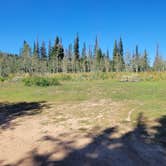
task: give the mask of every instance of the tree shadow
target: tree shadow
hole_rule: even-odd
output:
[[[166,115],[162,117],[157,120],[157,121],[159,124],[153,128],[156,130],[155,138],[154,136],[155,140],[155,141],[159,142],[161,144],[166,147]]]
[[[92,137],[92,142],[80,149],[76,149],[71,146],[70,142],[66,143],[60,141],[60,139],[49,136],[46,136],[41,140],[46,141],[50,141],[56,144],[59,143],[61,147],[68,150],[66,157],[60,160],[56,160],[52,159],[52,156],[57,154],[57,149],[50,153],[39,154],[37,148],[31,151],[28,157],[23,159],[18,162],[15,166],[23,165],[28,161],[29,165],[36,166],[148,166],[146,165],[154,166],[158,165],[162,166],[166,166],[166,157],[164,153],[159,146],[152,143],[146,142],[149,137],[146,124],[145,125],[143,114],[140,114],[138,118],[136,127],[131,131],[125,134],[118,137],[112,137],[114,133],[119,132],[117,127],[108,128],[104,130],[96,136]],[[78,139],[80,138],[75,138]]]
[[[134,132],[135,136],[137,136],[137,138],[144,139],[149,138],[149,136],[150,136],[148,132],[148,128],[146,123],[146,119],[143,114],[144,113],[139,113],[137,120],[136,126]]]
[[[2,129],[6,129],[12,127],[11,124],[12,124],[11,121],[19,117],[24,116],[30,116],[35,115],[41,113],[43,107],[48,107],[45,103],[45,102],[22,102],[18,103],[0,103],[0,128]]]

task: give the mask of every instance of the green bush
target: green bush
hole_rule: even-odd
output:
[[[60,84],[58,80],[56,78],[42,77],[30,77],[23,79],[24,84],[27,86],[37,86],[44,87],[51,86],[55,86]]]
[[[6,80],[2,77],[0,77],[0,82],[4,82]]]

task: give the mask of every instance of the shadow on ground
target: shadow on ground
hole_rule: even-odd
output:
[[[30,116],[35,115],[41,113],[43,107],[48,107],[45,103],[45,102],[23,102],[19,103],[0,103],[0,128],[4,129],[12,127],[11,125],[11,121],[19,117],[24,116]]]
[[[159,125],[154,127],[155,130],[157,131],[155,135],[155,140],[161,144],[165,147],[166,147],[166,115],[157,120],[159,124]]]
[[[96,136],[93,136],[91,143],[82,148],[78,149],[73,149],[70,142],[61,142],[61,140],[57,138],[54,138],[48,135],[43,138],[42,141],[49,141],[55,144],[61,145],[61,149],[68,151],[67,156],[60,160],[55,160],[51,157],[54,155],[55,157],[59,150],[55,149],[52,153],[39,154],[37,148],[32,151],[31,152],[28,157],[23,159],[18,162],[15,166],[23,165],[38,166],[148,166],[146,165],[153,166],[166,166],[166,157],[164,149],[151,139],[152,137],[148,134],[147,127],[144,121],[144,117],[141,113],[138,118],[136,127],[132,131],[125,134],[117,138],[111,137],[114,133],[118,132],[118,128],[116,127],[106,129]],[[165,123],[166,118],[164,115],[159,121],[160,123],[158,127],[156,127],[156,132],[155,139],[163,132],[163,121]]]

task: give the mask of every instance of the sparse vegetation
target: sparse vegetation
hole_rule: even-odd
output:
[[[76,102],[90,100],[111,99],[115,101],[126,101],[127,104],[126,109],[131,110],[129,109],[135,108],[136,110],[132,115],[133,121],[137,116],[138,112],[144,112],[147,117],[152,118],[157,118],[165,114],[166,110],[165,109],[165,93],[166,73],[162,72],[158,73],[153,72],[149,73],[141,73],[137,74],[127,73],[84,73],[62,74],[54,74],[46,76],[41,76],[25,77],[23,83],[21,81],[6,81],[1,88],[0,99],[2,102],[7,100],[12,102],[19,101],[37,101],[64,102]],[[121,82],[121,79],[125,77],[135,79],[135,77],[140,78],[138,82],[129,81],[127,82]],[[60,86],[56,86],[60,83]],[[10,78],[13,80],[14,77]],[[41,88],[44,86],[46,88]]]

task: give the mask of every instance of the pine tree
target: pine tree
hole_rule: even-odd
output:
[[[30,72],[31,72],[31,64],[32,66],[31,61],[31,49],[29,45],[25,40],[23,46],[23,47],[21,51],[21,55],[22,61],[21,63],[22,67],[21,66],[22,69],[25,73]]]
[[[106,56],[104,57],[105,67],[106,72],[109,72],[110,70],[110,61],[109,54],[109,50],[107,48]]]
[[[60,41],[59,37],[57,36],[55,40],[55,43],[53,51],[55,57],[58,57],[58,54]]]
[[[36,43],[34,41],[33,52],[33,56],[37,57],[36,48]]]
[[[32,57],[32,70],[33,72],[37,72],[38,70],[38,65],[39,63],[38,62],[39,58],[37,53],[37,49],[36,42],[34,42],[33,52]]]
[[[88,71],[87,70],[87,55],[86,48],[86,44],[84,41],[83,45],[82,52],[81,62],[80,60],[81,66],[81,70],[84,72]]]
[[[161,56],[159,54],[159,45],[157,45],[156,54],[156,56],[154,62],[153,67],[155,71],[164,71],[165,67],[165,63]]]
[[[85,59],[86,57],[86,53],[87,55],[86,50],[86,43],[84,42],[82,50],[82,59]]]
[[[88,64],[87,69],[88,67],[87,71],[89,72],[93,71],[94,67],[93,58],[93,53],[91,48],[89,45],[88,54]]]
[[[136,46],[135,53],[136,59],[140,60],[139,59],[139,49],[137,44]]]
[[[98,49],[99,49],[99,46],[98,37],[96,36],[94,48],[94,59],[96,57]]]
[[[68,64],[68,70],[67,68],[68,72],[72,72],[72,65],[73,53],[71,52],[73,52],[72,48],[72,44],[69,44],[68,49],[66,51],[66,57],[68,62],[67,66]]]
[[[58,60],[63,60],[64,56],[64,51],[62,43],[61,45],[60,43],[58,47],[57,54]]]
[[[143,71],[147,71],[149,69],[148,56],[146,49],[144,50],[143,61]]]
[[[49,41],[48,50],[48,55],[49,61],[51,59],[52,53],[52,48],[51,41]]]
[[[33,56],[37,59],[41,58],[40,57],[40,53],[38,39],[35,43],[34,41],[33,54]]]
[[[97,63],[100,63],[100,59],[101,60],[103,56],[101,48],[100,47],[97,51],[96,57]]]
[[[140,71],[140,58],[138,49],[138,45],[136,45],[135,52],[135,60],[136,68],[136,72]]]
[[[107,48],[106,56],[109,60],[109,50]]]
[[[136,45],[135,52],[135,54],[133,56],[133,69],[135,72],[139,72],[141,69],[140,61],[140,57],[139,52],[138,45]]]
[[[60,41],[59,37],[57,36],[55,40],[55,42],[54,46],[52,50],[52,54],[51,57],[57,58],[58,56],[59,47]]]
[[[117,40],[115,40],[113,51],[113,71],[117,71],[117,67],[119,59],[119,55],[118,50]]]
[[[124,54],[123,45],[122,38],[120,38],[119,45],[119,49],[118,47],[119,53],[120,58],[119,56],[119,61],[121,68],[121,72],[123,70],[125,65],[124,60]]]
[[[29,45],[25,40],[24,42],[21,54],[23,58],[24,57],[30,57],[31,55],[31,50]]]
[[[40,58],[40,54],[39,43],[37,39],[36,44],[36,54],[38,58]]]
[[[68,58],[71,62],[73,55],[72,44],[69,44],[68,49]]]
[[[42,60],[46,60],[47,59],[47,55],[45,43],[43,40],[40,50],[41,58]]]
[[[55,46],[57,46],[60,42],[60,40],[58,36],[57,36],[55,40]]]
[[[79,38],[78,33],[77,35],[74,42],[74,57],[75,61],[78,61],[79,59],[79,55],[80,57],[79,52]]]

